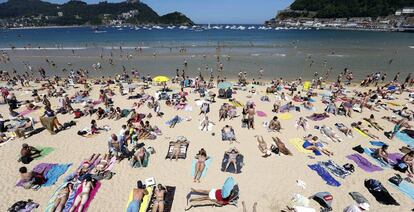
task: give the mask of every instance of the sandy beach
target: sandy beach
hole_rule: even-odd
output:
[[[372,148],[369,141],[376,140],[362,135],[353,129],[353,138],[347,137],[336,129],[334,124],[340,122],[350,127],[352,122],[360,121],[374,114],[378,123],[387,131],[391,131],[395,125],[380,117],[396,115],[390,110],[371,111],[365,108],[362,113],[353,112],[352,118],[332,115],[321,121],[308,120],[309,130],[296,129],[295,124],[299,117],[305,117],[315,113],[323,113],[326,105],[321,102],[321,96],[314,97],[314,112],[302,108],[301,112],[291,111],[292,117],[287,120],[280,119],[282,128],[280,132],[268,132],[262,123],[282,114],[271,112],[275,96],[269,93],[270,102],[261,102],[261,97],[266,95],[266,86],[256,86],[256,94],[249,93],[252,87],[247,86],[247,91],[237,90],[233,97],[242,103],[253,100],[256,109],[265,112],[265,117],[255,116],[255,130],[241,127],[241,116],[232,120],[219,121],[218,117],[220,106],[224,103],[229,103],[228,99],[216,98],[216,102],[210,105],[209,119],[215,124],[210,132],[201,131],[198,127],[203,115],[198,115],[200,110],[195,100],[201,98],[190,88],[186,88],[188,105],[192,106],[192,111],[177,110],[160,100],[163,117],[145,118],[153,125],[157,126],[163,132],[154,140],[144,140],[145,147],[153,147],[157,153],[150,155],[148,168],[131,168],[126,159],[116,163],[112,171],[116,174],[109,180],[101,180],[101,187],[90,204],[88,211],[125,211],[129,193],[136,185],[136,181],[154,177],[157,183],[176,187],[173,203],[171,211],[183,211],[187,206],[186,197],[192,188],[205,189],[220,188],[227,177],[232,176],[240,188],[240,197],[237,208],[233,206],[225,206],[221,208],[203,207],[191,209],[191,211],[242,211],[242,200],[250,212],[254,202],[258,202],[257,211],[279,211],[286,209],[286,205],[295,205],[290,201],[295,193],[308,197],[318,192],[327,191],[333,195],[332,211],[340,211],[354,202],[348,193],[355,191],[360,193],[368,199],[371,211],[410,211],[413,206],[413,200],[403,194],[389,183],[388,179],[398,172],[390,168],[374,172],[365,172],[345,156],[358,153],[351,149],[358,145]],[[75,119],[77,125],[53,135],[45,130],[26,139],[16,138],[0,147],[1,172],[0,189],[3,198],[0,204],[0,211],[6,211],[15,201],[31,199],[40,204],[38,211],[44,211],[51,196],[62,183],[68,174],[75,172],[80,163],[95,153],[103,154],[108,152],[108,140],[112,132],[118,134],[122,125],[127,122],[125,118],[116,121],[105,118],[97,121],[99,126],[108,125],[111,129],[90,138],[79,136],[77,131],[89,126],[92,119],[96,119],[96,115]],[[32,146],[53,147],[54,151],[41,159],[32,161],[27,167],[29,170],[39,163],[69,163],[73,164],[58,180],[53,186],[43,187],[36,191],[14,186],[19,177],[19,169],[23,164],[17,161],[20,149],[23,142]],[[333,176],[341,185],[337,187],[328,185],[316,172],[310,169],[308,165],[327,160],[332,160],[341,165],[348,163],[354,164],[356,171],[344,179]],[[332,156],[308,154],[298,151],[289,141],[295,138],[302,138],[309,134],[315,135],[326,142],[325,147],[335,154]],[[379,179],[401,206],[383,205],[376,201],[364,186],[364,179]],[[235,146],[244,157],[244,164],[239,175],[220,171],[224,152]],[[273,137],[279,137],[293,155],[272,155],[264,159],[258,148],[255,134],[263,137],[269,147]],[[186,159],[177,161],[164,159],[170,142],[178,136],[185,136],[190,142]],[[193,158],[203,147],[212,160],[205,176],[201,178],[201,183],[195,183],[191,174]],[[400,147],[407,145],[397,138],[390,140],[380,131],[369,128],[380,140],[388,144],[390,153],[399,152]],[[110,85],[116,94],[112,97],[115,107],[128,110],[137,100],[128,100],[127,96],[121,96],[116,85]],[[31,82],[29,87],[14,86],[12,91],[20,101],[31,100],[31,91],[41,85]],[[325,125],[335,130],[343,142],[333,142],[313,127]],[[233,127],[238,143],[231,143],[221,140],[221,130],[226,124]],[[397,99],[388,101],[400,105],[405,105],[413,111],[413,104],[408,102],[408,92],[404,92],[400,95],[394,94]],[[173,129],[164,123],[176,115],[189,119],[177,124]],[[91,99],[98,99],[101,85],[93,85],[90,94]],[[61,123],[73,120],[74,114],[56,114]],[[27,114],[38,122],[44,107]],[[136,111],[144,114],[155,113],[144,104]],[[71,97],[84,86],[76,85],[78,89],[71,87],[65,90]],[[8,118],[8,105],[0,105],[0,112],[4,118]],[[153,85],[144,92],[153,96],[160,86]],[[167,84],[175,93],[179,91],[179,84]],[[53,97],[50,101],[54,110],[58,107],[57,99]],[[297,186],[297,179],[306,182],[306,189]],[[310,199],[310,207],[317,209],[321,206],[316,202]],[[358,87],[346,87],[348,91],[370,89]],[[75,108],[82,108],[83,104],[71,104]],[[218,94],[217,87],[208,91]],[[326,93],[326,90],[315,90],[319,94]],[[388,105],[395,110],[403,107]],[[375,164],[374,160],[368,156],[364,155],[371,162]],[[238,107],[237,111],[240,115],[242,108]],[[40,123],[36,123],[35,128],[41,127]],[[45,89],[38,94],[46,94]],[[283,105],[289,101],[281,101]],[[15,111],[23,110],[23,106]]]

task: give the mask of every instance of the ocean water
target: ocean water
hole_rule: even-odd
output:
[[[239,71],[248,72],[251,77],[257,77],[258,70],[264,69],[264,78],[295,78],[299,77],[308,78],[312,76],[314,72],[324,73],[328,70],[332,70],[331,79],[335,78],[336,74],[347,68],[351,70],[357,79],[361,79],[370,73],[378,71],[387,72],[391,78],[398,71],[403,76],[414,71],[414,33],[371,32],[367,31],[313,30],[260,30],[256,29],[246,30],[213,29],[200,31],[175,29],[151,30],[124,28],[99,28],[99,32],[87,27],[77,28],[19,29],[10,30],[0,29],[0,50],[9,53],[12,62],[5,64],[0,63],[0,69],[10,71],[14,69],[20,72],[27,71],[24,64],[28,64],[34,68],[43,67],[52,74],[63,75],[62,69],[75,69],[82,68],[91,69],[92,65],[99,62],[102,66],[102,71],[90,73],[96,76],[111,76],[124,70],[137,69],[143,74],[159,75],[157,74],[174,75],[177,68],[182,69],[184,61],[188,61],[187,73],[192,74],[202,73],[207,74],[212,70],[217,73],[217,55],[221,56],[220,61],[225,68],[221,74],[233,79]],[[56,67],[49,67],[45,60],[55,61]],[[109,65],[108,59],[112,53],[115,65]],[[135,51],[136,47],[142,47],[142,52]],[[185,48],[186,52],[179,52],[180,48]],[[128,59],[126,55],[133,56]],[[99,58],[102,53],[103,59]]]

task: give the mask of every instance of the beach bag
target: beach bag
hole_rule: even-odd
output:
[[[352,148],[352,149],[357,152],[361,154],[365,153],[364,152],[364,150],[361,145],[359,145]]]
[[[403,163],[405,162],[399,161],[394,167],[394,169],[403,173],[404,173],[406,172],[408,168],[407,164]]]
[[[34,202],[30,199],[26,200],[28,201],[19,201],[13,204],[7,211],[10,212],[17,212],[26,211],[30,211],[34,210],[34,209],[39,207],[39,204]]]
[[[83,115],[83,114],[80,110],[76,110],[75,112],[74,110],[74,115],[75,117],[73,118],[77,119],[82,117]]]
[[[273,152],[275,154],[279,154],[280,151],[278,147],[274,145],[271,145],[270,149],[272,153]]]
[[[374,191],[381,192],[383,190],[383,186],[382,186],[381,182],[377,181],[379,180],[372,179],[370,179],[365,181],[365,185],[369,190]]]
[[[394,176],[390,178],[389,177],[389,182],[393,183],[394,185],[399,186],[400,184],[403,180],[401,176],[400,175],[396,175]]]
[[[349,163],[345,164],[343,166],[344,169],[352,173],[355,171],[354,165]]]
[[[313,196],[313,199],[317,202],[322,206],[322,210],[320,211],[332,211],[332,206],[333,196],[328,192],[319,192]]]

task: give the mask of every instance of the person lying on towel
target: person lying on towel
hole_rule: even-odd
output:
[[[126,211],[129,212],[136,212],[140,210],[140,205],[144,196],[149,194],[148,193],[146,190],[146,188],[140,180],[138,181],[137,182],[137,188],[134,188],[133,191],[133,199],[129,204]]]
[[[319,140],[317,136],[312,136],[310,133],[308,136],[304,138],[304,142],[302,146],[304,149],[313,151],[315,154],[316,155],[321,155],[321,152],[329,156],[333,156],[333,153],[323,147],[322,143],[317,140]]]

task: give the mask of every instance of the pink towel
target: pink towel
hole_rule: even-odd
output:
[[[84,206],[83,211],[87,211],[88,208],[92,200],[93,200],[101,185],[102,184],[98,181],[93,189],[93,190],[90,191],[89,195],[89,199],[87,201]],[[75,200],[77,196],[81,193],[83,186],[84,185],[80,184],[76,192],[75,198]],[[78,212],[78,207],[76,207],[75,212]]]
[[[265,112],[261,111],[256,111],[256,114],[260,117],[266,117],[267,116]]]

